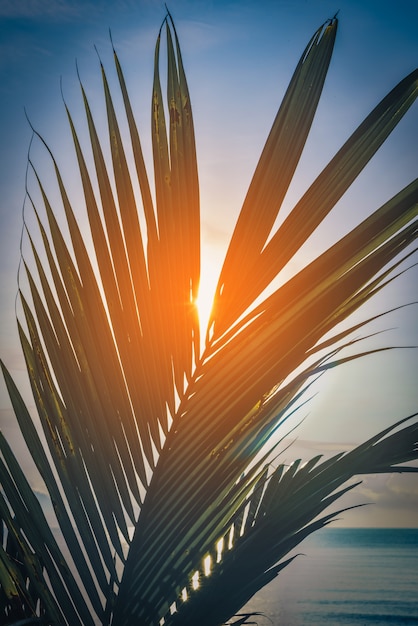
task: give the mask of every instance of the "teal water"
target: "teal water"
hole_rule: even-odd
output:
[[[271,624],[275,626],[373,626],[418,625],[418,529],[363,529],[325,528],[306,539],[297,551],[304,553],[285,569],[272,583],[253,598],[243,611],[260,611],[270,618],[258,617],[253,620],[260,626]]]

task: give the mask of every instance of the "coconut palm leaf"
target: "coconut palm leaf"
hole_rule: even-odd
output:
[[[284,464],[288,420],[308,401],[312,382],[331,368],[389,348],[357,350],[357,333],[385,312],[351,325],[348,317],[405,270],[417,248],[418,179],[412,182],[309,264],[283,282],[271,284],[345,192],[417,97],[417,71],[406,77],[381,101],[326,167],[275,232],[271,232],[302,153],[323,88],[337,32],[336,17],[319,27],[302,54],[257,166],[225,257],[207,329],[200,329],[196,303],[200,276],[199,184],[191,103],[177,33],[169,13],[158,35],[155,51],[151,122],[155,190],[151,188],[123,72],[115,50],[114,57],[129,134],[126,142],[104,68],[100,61],[109,137],[100,136],[81,77],[80,84],[89,137],[81,137],[65,103],[91,234],[92,248],[81,228],[65,176],[47,143],[33,127],[34,137],[52,162],[58,196],[48,189],[30,155],[25,213],[33,212],[39,233],[35,234],[25,218],[26,246],[21,258],[28,288],[20,278],[19,293],[24,321],[17,322],[32,391],[43,432],[41,437],[5,365],[1,366],[21,432],[50,497],[59,529],[54,533],[4,437],[0,438],[1,515],[0,592],[2,615],[7,622],[62,624],[198,624],[213,626],[225,623],[251,623],[251,615],[239,612],[246,602],[294,559],[288,554],[309,534],[331,522],[341,511],[329,510],[337,499],[358,485],[349,479],[366,473],[416,471],[409,463],[418,458],[416,413],[347,453]],[[159,74],[162,28],[166,28],[167,88],[164,100]],[[58,214],[65,215],[67,236],[59,223]],[[200,331],[207,338],[201,350]]]

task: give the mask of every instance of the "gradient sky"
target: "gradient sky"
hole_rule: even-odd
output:
[[[192,99],[200,172],[203,231],[203,276],[210,280],[219,266],[258,157],[299,56],[316,27],[339,11],[339,29],[334,55],[316,120],[297,177],[286,201],[290,207],[354,129],[386,93],[416,66],[418,55],[418,7],[415,1],[349,0],[203,1],[173,0],[167,4],[176,22]],[[71,143],[60,92],[60,76],[65,98],[82,130],[81,105],[75,59],[90,100],[94,102],[100,124],[102,111],[100,75],[95,45],[114,84],[109,28],[126,77],[140,129],[144,150],[150,163],[149,125],[154,42],[165,11],[163,2],[152,0],[0,0],[0,121],[1,129],[0,168],[0,320],[0,354],[31,405],[16,328],[14,308],[27,151],[31,135],[24,111],[58,156],[60,164],[71,172]],[[418,397],[416,381],[417,351],[397,351],[331,372],[321,384],[321,393],[311,402],[309,418],[302,428],[300,445],[305,451],[332,450],[360,441],[417,409]],[[311,247],[300,258],[301,263],[393,195],[415,177],[418,160],[418,107],[414,106],[341,202]],[[374,500],[376,505],[352,514],[345,523],[363,525],[418,525],[418,482],[414,476],[369,478],[356,494],[356,501]],[[417,311],[410,308],[389,316],[372,330],[393,328],[372,345],[418,345]],[[417,299],[418,270],[414,270],[387,291],[369,310],[374,311]],[[0,384],[0,427],[19,450],[20,443],[3,380]]]

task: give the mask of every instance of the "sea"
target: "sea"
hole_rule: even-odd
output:
[[[385,626],[418,625],[418,529],[404,528],[400,529],[386,528],[334,528],[326,527],[308,537],[299,547],[297,551],[302,553],[267,586],[254,596],[241,612],[256,612],[264,614],[252,617],[248,622],[260,626]]]

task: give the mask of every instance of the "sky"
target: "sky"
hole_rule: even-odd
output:
[[[208,1],[172,0],[168,4],[177,26],[191,95],[197,142],[202,209],[203,279],[212,284],[262,148],[299,56],[316,28],[339,10],[339,29],[334,54],[316,119],[297,176],[285,202],[290,207],[379,100],[400,80],[415,68],[418,56],[418,6],[414,0],[286,0]],[[15,321],[15,302],[27,154],[31,133],[25,114],[59,157],[60,165],[70,178],[74,161],[60,87],[77,123],[84,128],[75,61],[100,125],[104,121],[99,66],[95,45],[107,70],[111,84],[115,84],[109,28],[124,71],[142,137],[146,159],[150,162],[150,102],[155,38],[165,14],[164,2],[152,0],[20,0],[0,0],[0,354],[32,408]],[[308,416],[300,431],[299,449],[310,452],[339,450],[359,442],[417,409],[418,397],[416,382],[417,350],[397,350],[333,371],[322,380],[320,392],[311,402]],[[300,264],[381,204],[416,177],[418,106],[414,106],[336,208],[317,238],[301,257]],[[345,524],[365,526],[382,525],[418,526],[418,481],[414,476],[368,477],[356,493],[356,501],[374,501],[374,505],[348,515]],[[391,329],[367,345],[418,345],[417,311],[410,307],[385,318],[374,330]],[[417,299],[418,272],[416,267],[378,298],[369,311],[374,312]],[[28,467],[3,381],[0,381],[0,427],[21,456],[22,466]]]

